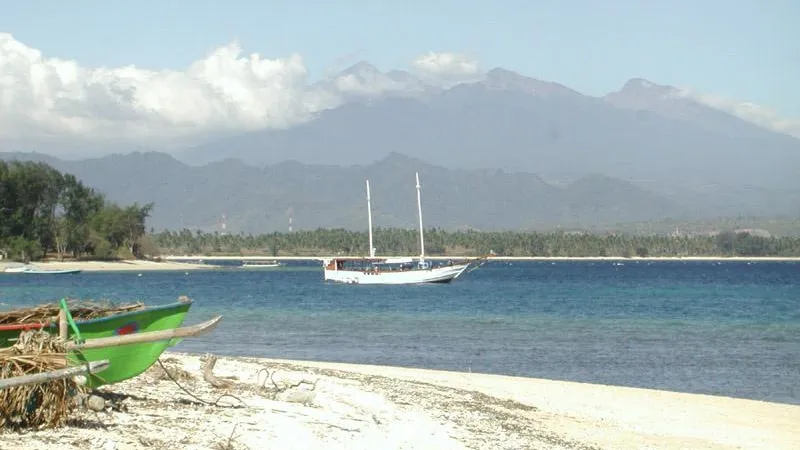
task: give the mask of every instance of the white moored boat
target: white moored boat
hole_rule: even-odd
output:
[[[32,266],[18,266],[16,267],[9,267],[4,269],[4,273],[13,273],[36,274],[73,274],[80,273],[82,269],[39,269]]]
[[[324,269],[324,279],[336,282],[356,284],[407,284],[430,283],[447,283],[457,278],[469,268],[471,261],[456,263],[451,262],[443,265],[435,266],[425,258],[420,188],[419,177],[417,172],[416,177],[416,183],[419,218],[420,252],[419,258],[376,258],[373,243],[369,180],[366,181],[369,235],[369,258],[357,258],[347,257],[327,259],[323,261]]]
[[[246,262],[241,265],[242,268],[249,269],[256,269],[273,268],[278,267],[281,265],[278,261],[274,261],[260,261]]]

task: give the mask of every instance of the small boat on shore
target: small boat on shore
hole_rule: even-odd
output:
[[[221,319],[219,315],[203,323],[188,327],[180,327],[192,304],[192,300],[183,297],[174,303],[149,307],[139,304],[108,308],[107,314],[94,307],[93,312],[102,316],[82,319],[80,305],[73,308],[78,319],[73,318],[65,301],[61,300],[61,306],[50,305],[0,312],[0,348],[10,346],[23,331],[41,329],[55,335],[62,335],[67,341],[67,358],[72,365],[84,365],[91,362],[107,360],[110,365],[100,374],[87,375],[87,386],[92,387],[119,382],[137,376],[154,364],[165,350],[185,338],[207,333],[214,329]]]
[[[32,266],[20,266],[16,267],[8,267],[4,269],[4,273],[13,273],[36,274],[45,274],[49,275],[54,274],[74,274],[83,272],[81,269],[42,269],[36,268]]]
[[[268,260],[264,261],[260,261],[244,262],[240,267],[247,269],[258,269],[273,268],[281,266],[280,262],[272,260]]]

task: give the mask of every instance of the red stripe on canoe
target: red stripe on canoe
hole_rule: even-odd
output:
[[[45,325],[49,326],[49,324],[35,323],[29,323],[27,324],[12,324],[0,325],[0,331],[15,331],[17,330],[22,331],[34,329],[40,329]]]

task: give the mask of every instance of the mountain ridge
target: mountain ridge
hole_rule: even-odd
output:
[[[107,194],[109,199],[123,204],[155,202],[151,224],[158,229],[196,228],[221,231],[220,222],[224,213],[228,232],[264,232],[285,230],[291,214],[296,229],[335,228],[363,229],[366,225],[364,182],[369,177],[372,189],[375,227],[416,227],[417,216],[413,172],[420,172],[426,226],[443,228],[506,229],[527,229],[584,224],[588,225],[623,220],[640,220],[680,211],[670,200],[627,182],[600,175],[592,175],[564,187],[552,186],[537,175],[493,169],[475,170],[452,170],[395,152],[372,164],[346,167],[311,165],[288,161],[267,167],[254,167],[232,158],[199,167],[187,165],[169,155],[156,152],[113,155],[81,161],[67,161],[42,155],[32,158],[26,153],[0,154],[4,160],[38,160],[75,175],[89,185]]]

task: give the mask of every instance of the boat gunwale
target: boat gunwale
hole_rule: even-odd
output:
[[[159,311],[179,307],[177,306],[189,304],[190,306],[194,303],[192,299],[185,301],[181,301],[160,305],[146,306],[141,309],[123,312],[103,317],[76,321],[76,325],[86,325],[100,323],[115,319],[127,317],[145,312]],[[53,327],[57,325],[57,322],[43,323],[30,323],[10,324],[0,325],[0,331],[24,331],[34,329],[39,329],[47,327]]]

